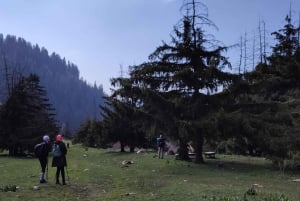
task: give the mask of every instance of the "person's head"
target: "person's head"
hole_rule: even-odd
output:
[[[63,135],[60,134],[56,135],[56,141],[62,141],[62,136]]]
[[[43,137],[43,141],[48,143],[50,140],[50,139],[48,135],[44,135]]]
[[[160,138],[164,137],[162,136],[164,135],[160,134]]]

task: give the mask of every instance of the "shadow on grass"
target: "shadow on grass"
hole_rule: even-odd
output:
[[[37,159],[35,156],[31,155],[25,155],[15,156],[11,156],[8,154],[0,154],[0,158],[7,158],[22,159]]]
[[[104,152],[104,154],[109,155],[120,156],[124,155],[128,155],[139,154],[135,151],[136,152],[132,152],[128,151],[122,152],[119,150],[106,150],[108,151]],[[142,154],[156,154],[156,151],[150,150],[148,151],[143,151]]]
[[[229,171],[248,172],[265,170],[270,170],[274,169],[271,164],[264,163],[266,164],[258,163],[253,163],[242,161],[228,161],[220,159],[210,159],[205,161],[205,165],[211,168],[218,169],[226,170]]]

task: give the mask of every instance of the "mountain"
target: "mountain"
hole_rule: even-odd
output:
[[[18,38],[11,35],[4,37],[1,33],[0,36],[0,102],[4,102],[7,96],[7,84],[6,77],[10,78],[9,82],[11,86],[15,83],[15,78],[21,75],[27,76],[31,73],[35,73],[39,76],[41,86],[45,87],[49,99],[55,110],[57,120],[63,129],[67,129],[72,132],[76,130],[84,120],[94,118],[101,119],[99,105],[101,105],[105,102],[103,98],[104,94],[102,86],[98,86],[95,84],[92,86],[79,77],[80,73],[76,65],[62,58],[54,52],[50,55],[44,47],[40,48],[37,44],[33,45],[22,38]]]

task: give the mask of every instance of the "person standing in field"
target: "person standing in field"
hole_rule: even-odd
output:
[[[48,166],[48,155],[51,150],[50,139],[48,135],[44,135],[42,139],[43,139],[43,142],[39,143],[40,144],[35,145],[34,149],[36,157],[38,157],[40,163],[41,169],[40,178],[40,183],[45,183],[47,182],[45,178],[46,167]],[[48,167],[47,170],[48,172]]]
[[[160,134],[160,135],[157,139],[158,153],[159,158],[163,159],[164,153],[165,143],[165,139],[164,139],[162,134]]]
[[[61,173],[62,180],[62,184],[65,185],[66,185],[65,178],[65,171],[64,167],[67,166],[66,156],[67,152],[67,149],[65,144],[62,140],[62,135],[58,134],[56,137],[54,144],[52,146],[52,155],[53,153],[52,167],[56,167],[56,184],[60,184],[59,179]]]

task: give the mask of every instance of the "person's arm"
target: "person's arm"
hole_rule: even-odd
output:
[[[68,154],[67,153],[67,149],[65,143],[61,143],[62,153],[64,155]]]
[[[47,144],[47,153],[52,152],[52,145],[49,141]]]

